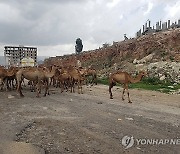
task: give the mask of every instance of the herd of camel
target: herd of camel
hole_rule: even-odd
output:
[[[32,91],[36,91],[37,95],[35,96],[39,97],[41,92],[42,87],[45,87],[45,91],[44,96],[49,95],[49,86],[52,85],[56,87],[60,87],[62,93],[64,90],[68,91],[70,87],[70,92],[75,92],[75,86],[77,85],[79,94],[83,93],[82,88],[83,83],[87,83],[89,75],[90,77],[91,75],[91,84],[97,84],[97,74],[96,69],[73,66],[64,67],[60,66],[52,65],[54,66],[44,67],[46,66],[38,67],[29,67],[23,68],[11,67],[7,69],[5,67],[1,66],[0,67],[0,86],[1,90],[6,89],[6,90],[11,89],[17,89],[17,91],[22,98],[24,96],[22,92],[22,86],[23,82],[25,85],[24,79],[28,80],[28,85],[30,85],[31,92]],[[127,72],[117,71],[116,72],[109,75],[109,89],[110,99],[113,99],[112,91],[110,90],[117,84],[115,83],[119,83],[123,85],[122,100],[124,100],[124,95],[126,90],[127,91],[128,99],[128,103],[132,103],[130,99],[128,88],[128,84],[130,83],[134,83],[139,82],[145,75],[146,77],[146,72],[140,72],[138,76],[134,78],[129,74]]]

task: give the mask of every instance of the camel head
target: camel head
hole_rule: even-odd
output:
[[[145,71],[141,71],[139,74],[143,77],[147,76],[147,72]]]
[[[86,76],[87,74],[87,69],[85,68],[80,67],[79,70],[79,71],[82,76]]]
[[[52,67],[52,71],[54,71],[55,72],[59,67],[60,66],[54,65]]]

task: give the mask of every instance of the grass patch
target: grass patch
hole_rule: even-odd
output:
[[[108,85],[109,83],[108,79],[106,78],[99,79],[98,77],[97,82],[97,83],[105,85]]]
[[[165,81],[161,81],[157,78],[144,78],[141,82],[132,84],[129,84],[129,88],[132,89],[142,89],[155,91],[159,91],[165,93],[169,93],[177,90],[180,89],[180,84],[174,85],[173,84],[173,83]],[[101,84],[108,85],[108,79],[106,78],[101,78],[103,79],[98,79],[98,83]],[[121,86],[121,84],[117,84],[117,86]]]

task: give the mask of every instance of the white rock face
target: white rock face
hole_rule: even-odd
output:
[[[161,82],[163,80],[165,80],[165,76],[164,75],[160,77]]]
[[[153,53],[151,54],[150,54],[147,56],[139,60],[135,59],[134,58],[133,64],[143,64],[151,61],[154,55],[154,53]]]
[[[180,63],[172,62],[161,61],[157,62],[148,64],[137,64],[135,65],[137,70],[139,71],[142,70],[148,70],[149,76],[152,77],[156,77],[160,79],[161,80],[166,80],[166,79],[172,82],[179,83],[180,83]]]

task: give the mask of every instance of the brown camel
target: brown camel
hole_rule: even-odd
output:
[[[113,99],[113,94],[112,96],[111,88],[116,85],[116,83],[124,84],[123,85],[122,101],[123,99],[124,101],[124,96],[125,90],[127,90],[128,98],[128,103],[132,103],[130,99],[128,88],[128,84],[131,83],[136,83],[141,81],[141,79],[147,74],[144,72],[140,72],[136,78],[131,77],[131,75],[130,75],[126,72],[122,72],[118,71],[118,72],[111,74],[109,78],[109,89],[110,99]]]
[[[69,67],[68,70],[68,72],[71,78],[70,80],[71,88],[71,92],[75,92],[74,88],[75,90],[75,83],[77,83],[78,87],[78,93],[81,94],[79,93],[83,94],[82,89],[82,82],[84,79],[83,74],[82,76],[83,73],[79,71],[80,70],[74,67]]]
[[[11,74],[14,74],[11,76],[7,76],[7,88],[10,89],[16,89],[17,84],[16,75],[16,74],[19,69],[20,68],[14,67],[12,67],[7,70],[10,72],[15,72]],[[15,85],[14,83],[15,80]]]
[[[54,66],[51,71],[51,73],[48,69],[38,68],[28,68],[24,69],[24,68],[19,70],[16,74],[17,82],[17,90],[22,98],[24,95],[22,93],[21,88],[22,90],[21,85],[23,78],[27,78],[26,79],[31,81],[35,83],[37,88],[37,96],[38,98],[41,90],[41,87],[42,81],[45,85],[45,92],[44,96],[46,96],[46,94],[49,94],[49,78],[53,77],[55,73],[56,67]]]
[[[97,85],[97,73],[95,69],[89,68],[87,70],[86,77],[91,76],[92,78],[92,79],[90,82],[92,86],[94,84]],[[86,84],[88,84],[87,81]]]
[[[68,88],[71,83],[70,84],[71,80],[71,77],[67,70],[63,70],[62,72],[61,70],[61,74],[57,77],[59,78],[57,79],[61,86],[61,94],[64,90],[64,87],[68,92]]]
[[[58,82],[58,77],[60,74],[60,73],[59,69],[56,69],[55,75],[51,78],[50,79],[50,87],[52,85],[57,88],[59,83]]]
[[[4,67],[0,67],[0,85],[2,90],[3,86],[6,88],[6,92],[8,88],[8,78],[9,78],[14,76],[16,72],[15,68],[11,69],[5,69]]]

